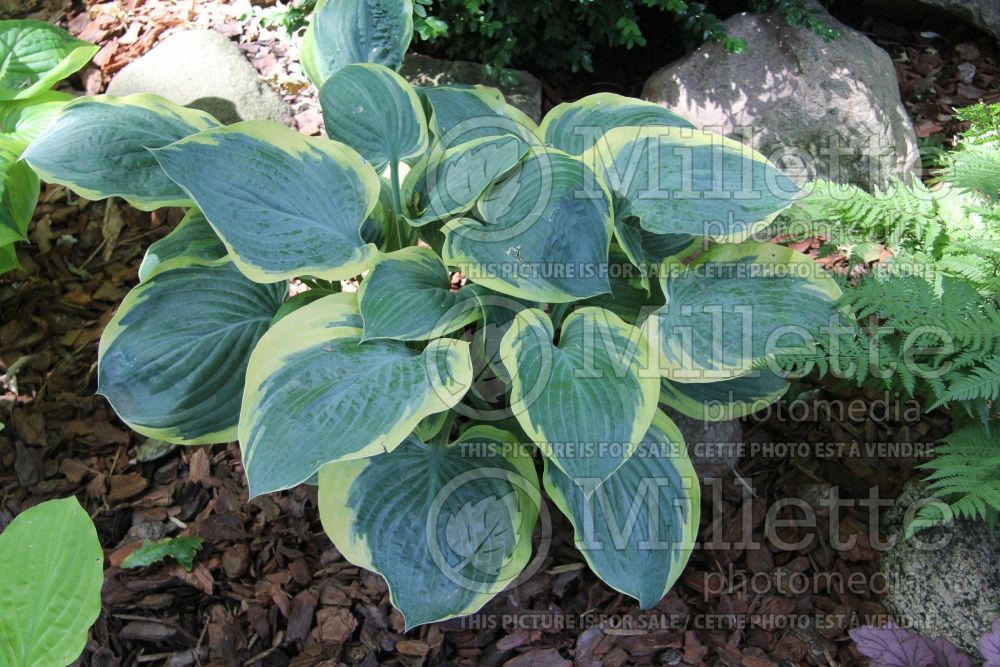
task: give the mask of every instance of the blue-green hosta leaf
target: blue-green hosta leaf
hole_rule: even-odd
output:
[[[649,317],[647,335],[659,352],[657,365],[664,377],[675,382],[713,382],[739,377],[750,372],[755,361],[771,358],[776,353],[810,348],[821,339],[822,329],[835,323],[841,291],[832,277],[810,258],[788,248],[766,243],[747,242],[742,244],[715,246],[685,267],[674,267],[674,271],[661,278],[667,304]]]
[[[58,112],[74,97],[66,93],[54,91],[47,91],[29,99],[5,101],[0,102],[0,138],[8,138],[15,139],[29,143],[41,136]]]
[[[379,64],[350,64],[334,73],[323,85],[320,97],[326,131],[330,138],[344,143],[353,148],[374,165],[376,171],[381,172],[390,164],[421,156],[428,147],[428,131],[421,102],[411,85],[393,71]]]
[[[199,210],[193,207],[170,234],[150,245],[138,270],[139,281],[144,281],[167,262],[179,258],[183,261],[192,258],[208,260],[216,260],[227,256],[226,247]]]
[[[548,459],[574,479],[586,478],[607,479],[628,459],[652,421],[659,392],[659,378],[651,371],[647,342],[639,329],[625,323],[609,311],[588,307],[572,312],[563,323],[558,346],[553,345],[553,326],[547,315],[538,309],[528,309],[518,314],[501,342],[501,360],[511,376],[511,407],[519,423]]]
[[[546,144],[574,155],[579,155],[593,146],[605,132],[619,127],[666,126],[690,128],[694,127],[689,121],[657,104],[612,93],[602,92],[585,97],[575,102],[558,104],[543,119],[540,129]]]
[[[202,537],[190,536],[184,536],[154,541],[145,540],[142,546],[131,553],[121,562],[120,567],[127,569],[145,567],[162,561],[169,557],[174,559],[190,572],[193,567],[194,556],[201,548],[203,541]]]
[[[87,64],[100,48],[95,45],[75,38],[60,28],[42,20],[0,20],[0,100],[23,99],[38,95]]]
[[[311,21],[302,41],[300,56],[302,66],[307,76],[317,88],[321,88],[330,76],[346,66],[357,63],[376,63],[395,70],[399,68],[412,36],[412,0],[319,0],[313,12]]]
[[[716,134],[678,127],[657,126],[640,128],[626,127],[611,130],[581,156],[585,163],[594,168],[614,195],[616,221],[635,216],[643,228],[656,234],[682,234],[705,237],[722,242],[740,242],[770,224],[779,212],[791,204],[797,194],[796,186],[762,155],[739,143]]]
[[[786,379],[768,369],[759,369],[734,379],[704,383],[682,383],[663,379],[661,385],[660,402],[687,416],[704,421],[726,421],[741,418],[764,408],[778,400],[788,390],[789,384]]]
[[[682,258],[695,249],[699,241],[698,237],[681,234],[655,234],[644,229],[632,218],[616,222],[614,230],[615,238],[629,259],[645,277],[658,275],[664,262]]]
[[[478,301],[468,286],[456,292],[451,291],[451,280],[449,272],[441,260],[431,249],[413,246],[379,256],[372,265],[358,292],[360,310],[364,323],[364,340],[383,338],[399,340],[428,340],[445,335],[477,319],[481,311]]]
[[[441,148],[447,149],[482,137],[515,136],[532,145],[541,145],[540,135],[536,124],[520,110],[506,103],[500,90],[480,85],[472,86],[454,85],[420,89],[420,94],[426,100],[430,110],[430,127],[436,142]]]
[[[25,144],[17,140],[0,138],[0,245],[6,245],[26,239],[27,228],[35,208],[40,189],[39,177],[19,158]]]
[[[570,520],[574,529],[576,546],[594,572],[611,587],[638,600],[642,609],[651,608],[667,593],[680,576],[694,546],[700,517],[700,493],[697,476],[688,457],[682,436],[672,421],[663,412],[657,412],[636,451],[615,474],[594,489],[597,480],[573,480],[546,459],[542,482],[550,498]]]
[[[395,449],[425,416],[451,408],[462,398],[472,381],[468,343],[449,339],[433,340],[419,353],[400,341],[378,340],[362,342],[363,324],[354,293],[330,295],[303,307],[278,321],[256,348],[249,364],[239,432],[251,497],[296,486],[329,462],[367,457]]]
[[[182,107],[156,95],[138,94],[120,98],[105,96],[79,98],[65,105],[45,131],[25,152],[25,159],[44,181],[65,185],[87,199],[97,200],[113,196],[121,197],[140,210],[152,210],[165,206],[183,206],[191,203],[187,194],[163,172],[149,149],[158,148],[220,124],[207,113]]]
[[[286,293],[286,284],[260,284],[249,281],[228,258],[214,261],[186,258],[158,271],[130,291],[101,337],[98,364],[98,392],[106,397],[122,420],[139,434],[177,444],[205,444],[235,440],[246,367],[252,351],[269,326]]]
[[[518,137],[512,136],[482,137],[453,147],[443,151],[438,147],[428,157],[417,164],[407,175],[403,185],[403,191],[411,210],[420,213],[409,221],[412,225],[421,226],[467,212],[491,184],[512,170],[528,151],[528,145]]]
[[[3,575],[0,585],[0,664],[12,667],[52,667],[72,664],[85,648],[89,629],[100,613],[104,555],[93,523],[75,497],[48,501],[22,512],[0,534],[0,571]]]
[[[657,308],[664,303],[662,294],[657,285],[643,275],[639,269],[635,268],[623,252],[614,246],[610,253],[606,271],[609,276],[611,292],[584,300],[581,304],[603,308],[612,312],[628,323],[640,323]]]
[[[393,451],[365,459],[329,464],[320,470],[319,505],[323,527],[340,552],[352,563],[381,574],[388,584],[393,605],[404,615],[406,628],[474,613],[518,576],[531,556],[531,537],[541,502],[536,474],[529,453],[511,434],[490,427],[476,426],[463,433],[459,441],[448,446],[429,446],[411,436]]]
[[[579,159],[554,150],[536,149],[503,180],[493,185],[478,203],[478,211],[484,223],[469,219],[457,219],[446,224],[443,257],[448,266],[456,266],[470,279],[493,290],[533,301],[556,303],[570,302],[610,291],[608,278],[600,269],[606,265],[612,228],[611,197],[592,173]]]
[[[307,274],[330,280],[348,279],[361,273],[378,249],[362,240],[360,228],[379,200],[380,180],[373,170],[356,152],[339,142],[303,135],[291,129],[269,121],[244,121],[225,127],[208,130],[152,152],[166,173],[192,198],[229,249],[235,263],[250,279],[260,282],[273,282]]]

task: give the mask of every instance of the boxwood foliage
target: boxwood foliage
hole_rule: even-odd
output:
[[[272,122],[246,121],[223,127],[206,115],[151,96],[86,98],[69,104],[25,157],[38,172],[89,197],[119,196],[144,209],[184,204],[191,211],[176,231],[152,246],[134,288],[106,329],[99,350],[99,389],[126,423],[146,436],[189,445],[239,440],[251,497],[317,482],[322,525],[344,557],[383,576],[409,627],[474,612],[530,569],[533,530],[545,512],[542,490],[573,524],[578,548],[596,575],[649,608],[672,587],[691,553],[699,520],[699,486],[682,436],[662,406],[701,418],[734,418],[777,399],[788,386],[784,378],[756,370],[772,353],[807,346],[837,312],[838,288],[811,260],[786,248],[754,240],[797,194],[795,186],[761,155],[646,102],[604,93],[555,107],[539,127],[488,86],[414,88],[395,72],[411,37],[410,0],[343,0],[320,4],[304,45],[303,62],[320,92],[328,138],[307,137]],[[290,279],[311,289],[287,299]]]

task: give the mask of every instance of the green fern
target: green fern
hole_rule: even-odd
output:
[[[936,407],[951,401],[970,401],[983,400],[992,402],[1000,398],[1000,357],[994,357],[983,361],[981,367],[971,369],[968,373],[962,374],[952,380],[948,386],[947,390],[942,393],[932,407]]]
[[[981,427],[967,427],[952,433],[935,448],[935,459],[918,467],[933,471],[927,478],[929,493],[947,502],[954,516],[974,520],[995,521],[1000,510],[1000,437],[995,433],[991,434]],[[943,517],[938,509],[931,505],[921,509],[906,528],[906,536],[910,535],[924,528],[942,523]]]

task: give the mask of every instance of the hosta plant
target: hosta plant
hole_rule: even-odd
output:
[[[539,126],[489,87],[413,88],[395,72],[411,37],[411,6],[401,0],[343,0],[321,4],[303,44],[303,65],[319,88],[328,138],[307,137],[272,122],[246,121],[223,127],[208,115],[150,96],[88,98],[69,104],[26,158],[45,177],[90,198],[120,196],[138,208],[189,207],[181,226],[149,249],[136,285],[104,332],[99,351],[99,389],[124,421],[146,436],[193,445],[239,440],[251,497],[308,483],[318,483],[319,513],[325,530],[346,559],[383,575],[408,627],[473,612],[524,573],[532,554],[532,532],[545,512],[542,490],[573,524],[578,548],[596,575],[649,608],[676,581],[692,549],[699,516],[699,488],[681,435],[660,404],[700,417],[732,418],[781,395],[786,380],[754,369],[777,347],[800,346],[835,314],[838,287],[805,257],[782,247],[752,240],[795,195],[795,187],[762,156],[692,125],[657,105],[604,93],[554,108]]]
[[[18,266],[13,243],[24,240],[39,194],[39,178],[20,158],[27,145],[42,133],[54,115],[72,96],[66,93],[50,90],[60,81],[87,64],[99,48],[95,45],[76,39],[61,29],[44,21],[26,20],[0,20],[0,146],[0,274]]]

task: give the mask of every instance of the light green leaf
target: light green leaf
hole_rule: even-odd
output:
[[[446,238],[442,253],[446,264],[457,267],[470,279],[493,290],[528,300],[555,303],[569,302],[610,291],[608,277],[599,270],[607,263],[612,225],[611,198],[593,173],[578,159],[560,152],[546,149],[536,149],[506,178],[492,186],[477,204],[482,223],[469,219],[455,219],[445,225]]]
[[[13,243],[5,245],[0,244],[0,275],[16,268],[20,265],[18,261]]]
[[[362,342],[363,326],[354,293],[330,295],[303,307],[280,320],[261,340],[250,360],[239,431],[251,497],[299,485],[329,462],[368,457],[395,449],[425,416],[451,408],[462,398],[472,381],[468,343],[449,339],[433,340],[419,353],[400,341],[378,340]]]
[[[725,421],[742,418],[764,408],[778,400],[789,388],[788,380],[766,369],[760,369],[734,379],[704,383],[682,383],[663,379],[661,385],[660,402],[673,408],[684,415],[704,421]]]
[[[0,585],[0,664],[11,667],[59,667],[73,663],[85,649],[89,629],[100,614],[104,556],[93,522],[75,497],[60,500],[50,500],[22,512],[0,534],[0,571],[3,575]]]
[[[152,152],[164,170],[192,198],[224,242],[239,269],[256,282],[273,282],[307,274],[330,280],[348,279],[361,273],[377,250],[374,245],[364,243],[359,229],[378,203],[380,180],[371,167],[355,151],[338,142],[307,136],[270,121],[245,121],[221,128],[207,130]]]
[[[697,476],[688,457],[682,436],[672,421],[663,412],[657,412],[649,429],[641,439],[636,451],[616,473],[602,483],[595,479],[573,481],[546,459],[543,477],[544,486],[551,499],[570,520],[574,529],[576,546],[594,572],[611,587],[638,600],[642,609],[650,609],[667,593],[680,576],[694,547],[700,516],[700,493]]]
[[[409,221],[412,225],[421,226],[467,212],[491,184],[515,167],[528,150],[528,146],[519,138],[511,136],[484,137],[467,142],[442,151],[438,148],[426,159],[418,163],[407,175],[403,185],[404,196],[409,203],[409,209],[420,213]]]
[[[681,234],[706,237],[719,242],[740,242],[769,225],[779,212],[791,204],[798,193],[796,186],[762,155],[739,143],[716,134],[684,128],[661,126],[640,128],[628,127],[612,129],[582,155],[583,161],[597,172],[614,195],[616,222],[635,216],[643,228],[656,234]]]
[[[423,155],[428,146],[428,133],[422,105],[412,86],[395,72],[381,65],[365,63],[348,65],[334,73],[322,86],[320,97],[326,131],[330,138],[342,142],[355,149],[381,173],[387,165]]]
[[[664,126],[690,128],[694,127],[689,121],[657,104],[612,93],[604,92],[590,95],[574,102],[560,104],[550,110],[543,120],[540,129],[546,144],[574,155],[580,155],[595,144],[607,131],[620,127]]]
[[[121,562],[120,567],[127,569],[138,568],[148,566],[164,560],[168,557],[172,558],[182,565],[189,573],[192,569],[195,555],[200,549],[203,542],[202,538],[194,536],[169,538],[153,542],[146,539],[142,546],[131,553]]]
[[[468,288],[452,292],[449,272],[439,257],[430,248],[408,247],[395,252],[378,256],[358,292],[361,313],[364,323],[363,340],[386,338],[398,340],[428,340],[445,335],[477,319],[481,312],[478,301]]]
[[[169,261],[180,258],[183,263],[190,259],[216,260],[227,256],[227,249],[201,212],[193,207],[170,234],[150,245],[138,270],[139,281],[145,281]]]
[[[26,232],[36,205],[40,189],[39,177],[19,158],[24,146],[23,142],[0,137],[0,246],[27,239]]]
[[[542,146],[538,126],[527,116],[515,107],[506,103],[500,90],[481,85],[471,86],[453,85],[419,89],[420,94],[426,101],[430,110],[430,127],[436,142],[443,150],[484,137],[516,136],[532,146]]]
[[[318,0],[302,42],[300,56],[302,66],[307,76],[317,88],[322,88],[327,79],[340,69],[355,63],[376,63],[395,70],[400,66],[411,39],[413,26],[412,16],[413,8],[411,0]]]
[[[152,210],[165,206],[183,206],[191,204],[188,195],[164,173],[149,150],[162,147],[190,135],[220,125],[215,119],[203,112],[182,107],[156,95],[138,94],[120,98],[105,96],[79,98],[65,105],[46,130],[25,152],[25,159],[45,182],[64,184],[81,196],[94,201],[118,195],[140,210]]]
[[[174,262],[150,276],[127,295],[102,335],[98,360],[98,392],[107,398],[118,415],[134,430],[146,436],[180,444],[206,444],[234,441],[244,383],[244,374],[252,350],[268,328],[285,295],[286,284],[261,285],[250,281],[227,259],[211,261],[186,257],[184,262]]]
[[[0,102],[0,130],[5,138],[15,139],[29,143],[41,136],[58,112],[74,97],[66,93],[54,91],[48,91],[28,99],[6,101]]]
[[[842,293],[833,278],[820,266],[804,255],[782,246],[752,242],[715,246],[686,266],[678,266],[661,280],[667,304],[649,317],[647,335],[659,350],[658,368],[664,377],[675,382],[715,382],[739,377],[751,371],[755,361],[767,359],[778,353],[811,348],[819,341],[823,327],[829,327],[838,311],[836,304]]]
[[[58,82],[86,65],[99,49],[96,45],[75,38],[57,26],[38,20],[0,20],[0,100],[25,99],[46,91]]]
[[[613,314],[598,308],[582,308],[569,315],[563,323],[558,346],[553,345],[554,330],[548,316],[537,308],[519,312],[501,342],[501,359],[511,377],[511,406],[518,422],[547,458],[574,479],[586,478],[607,479],[628,459],[652,421],[659,392],[659,378],[651,371],[647,342],[640,330],[623,322]]]
[[[387,580],[393,605],[403,613],[406,628],[473,613],[511,583],[525,567],[531,555],[531,537],[541,503],[536,472],[526,449],[509,433],[478,425],[464,432],[457,442],[445,447],[427,445],[411,436],[393,451],[365,459],[329,464],[320,470],[319,505],[323,527],[338,549],[350,562],[378,573]]]

